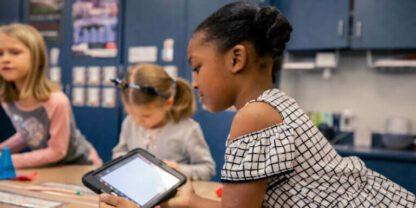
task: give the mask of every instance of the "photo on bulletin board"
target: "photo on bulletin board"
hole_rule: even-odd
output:
[[[113,82],[112,84],[111,80],[117,77],[117,68],[114,66],[106,66],[102,68],[104,69],[103,70],[102,83],[104,86],[113,86]]]
[[[109,58],[116,57],[118,52],[117,39],[117,33],[119,25],[118,15],[119,17],[119,0],[74,0],[72,7],[73,31],[73,41],[72,50],[76,55],[103,58]]]
[[[85,102],[84,88],[82,87],[74,87],[72,90],[72,104],[75,106],[83,106]]]
[[[59,67],[51,67],[50,70],[49,76],[50,80],[54,82],[55,83],[59,84],[61,83],[61,79],[62,69]]]
[[[88,85],[98,85],[100,84],[101,76],[101,71],[99,66],[89,66],[88,69]]]
[[[116,103],[116,89],[112,88],[104,88],[102,91],[102,107],[108,108],[112,108],[115,107]]]
[[[94,107],[98,107],[100,103],[99,96],[99,88],[97,87],[90,87],[92,88],[88,88],[87,95],[87,106]]]
[[[56,42],[59,37],[59,33],[60,25],[62,17],[62,12],[64,5],[64,0],[29,0],[29,24],[33,26],[38,29],[47,42]]]
[[[72,73],[72,83],[75,85],[84,85],[85,83],[85,78],[86,68],[84,67],[80,67],[80,66],[78,67],[74,67]]]

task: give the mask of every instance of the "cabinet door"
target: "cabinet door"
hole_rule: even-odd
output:
[[[356,0],[354,3],[354,17],[352,43],[352,48],[361,49],[389,49],[400,48],[404,49],[409,48],[416,48],[416,17],[415,13],[416,7],[416,0]]]
[[[349,0],[316,0],[312,1],[308,0],[275,0],[274,4],[289,20],[293,27],[291,39],[287,46],[287,50],[304,50],[327,49],[344,48],[348,46],[348,30],[349,8]]]
[[[20,1],[18,0],[4,0],[0,1],[0,9],[1,7],[0,16],[0,24],[12,23],[13,22],[18,22],[20,19],[21,14],[20,13]]]

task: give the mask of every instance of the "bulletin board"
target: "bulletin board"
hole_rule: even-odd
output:
[[[35,27],[39,31],[46,41],[51,42],[56,42],[59,37],[60,26],[62,19],[62,12],[64,5],[64,0],[29,0],[29,24]]]
[[[119,25],[119,0],[74,0],[72,6],[72,16],[73,38],[72,50],[76,55],[83,56],[87,56],[103,58],[113,58],[117,56],[118,49],[117,42],[117,33]]]

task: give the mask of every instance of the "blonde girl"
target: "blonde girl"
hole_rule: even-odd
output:
[[[139,147],[147,150],[166,162],[170,166],[177,169],[192,179],[204,180],[208,180],[215,174],[215,164],[213,160],[199,124],[191,118],[195,110],[195,101],[192,89],[188,83],[184,80],[179,78],[175,80],[169,76],[161,66],[150,64],[143,64],[132,67],[128,72],[123,80],[113,80],[122,90],[121,97],[128,115],[123,122],[121,131],[119,144],[113,149],[113,158],[120,156],[135,148]]]
[[[10,147],[15,168],[24,168],[64,164],[91,164],[100,165],[101,161],[95,150],[76,127],[69,100],[65,94],[54,84],[48,79],[45,72],[48,68],[47,61],[47,50],[43,39],[37,30],[28,25],[20,24],[0,25],[0,98],[1,104],[10,118],[16,130],[15,134],[0,144],[0,148]],[[24,149],[29,151],[19,153]]]

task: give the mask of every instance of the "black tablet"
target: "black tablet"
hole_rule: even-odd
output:
[[[142,208],[149,208],[155,206],[175,193],[176,189],[186,182],[186,177],[177,171],[169,167],[162,161],[143,149],[138,148],[131,151],[123,156],[106,163],[101,167],[84,175],[82,179],[83,184],[98,194],[105,192],[106,193],[112,193],[126,198],[136,203]]]

